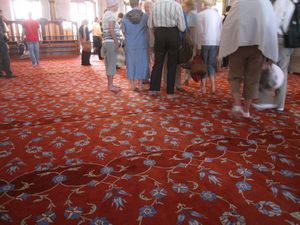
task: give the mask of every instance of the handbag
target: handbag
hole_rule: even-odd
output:
[[[86,52],[91,52],[91,43],[88,41],[83,41],[81,42],[82,48],[82,50]]]
[[[259,88],[262,90],[266,90],[277,89],[283,85],[285,75],[284,74],[280,67],[273,63],[273,64],[270,65],[263,69],[260,79],[260,83]]]
[[[191,40],[187,32],[185,32],[181,40],[180,47],[179,46],[178,60],[178,64],[183,64],[188,62],[191,58],[193,54],[193,45]]]
[[[198,82],[205,77],[207,68],[206,69],[206,65],[203,62],[200,55],[195,55],[197,56],[194,56],[193,60],[190,66],[190,72],[192,79],[196,82]]]

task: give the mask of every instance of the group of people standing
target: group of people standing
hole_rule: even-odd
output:
[[[207,67],[207,74],[210,81],[211,95],[216,91],[215,81],[217,58],[229,57],[229,74],[228,78],[231,92],[233,97],[233,107],[232,111],[235,116],[250,117],[250,107],[253,99],[258,98],[259,84],[263,64],[279,63],[287,78],[287,68],[292,50],[282,47],[280,32],[278,37],[278,33],[280,29],[283,16],[287,17],[286,13],[277,13],[276,5],[288,0],[275,0],[275,11],[271,1],[261,0],[252,1],[246,0],[235,1],[222,24],[222,20],[217,11],[213,7],[215,0],[204,0],[205,8],[199,13],[195,13],[192,7],[185,7],[191,5],[189,0],[183,0],[182,5],[176,0],[158,0],[153,5],[148,1],[144,4],[149,6],[145,13],[139,7],[139,0],[129,0],[132,10],[125,14],[121,24],[125,39],[127,76],[131,83],[131,88],[135,90],[139,89],[143,90],[143,80],[148,79],[150,73],[150,89],[149,94],[156,94],[160,92],[163,67],[167,70],[166,87],[167,97],[174,98],[175,81],[178,71],[178,53],[182,32],[192,33],[192,40]],[[122,40],[121,30],[116,17],[119,0],[107,0],[107,9],[103,17],[103,50],[109,90],[116,92],[121,89],[113,84],[113,79],[116,73],[116,56]],[[279,110],[284,110],[284,100],[286,93],[286,77],[285,82],[280,91],[281,99],[275,107]],[[206,78],[204,78],[201,87],[202,92],[206,93]],[[152,70],[148,63],[154,53],[154,59]],[[197,19],[197,23],[193,25],[193,12]],[[153,50],[151,44],[151,30],[154,44]],[[241,92],[241,82],[244,86]]]
[[[125,47],[127,76],[130,81],[131,89],[136,91],[140,90],[144,90],[143,83],[150,78],[150,94],[155,94],[160,92],[162,76],[163,70],[166,75],[164,78],[164,85],[169,99],[174,97],[175,89],[182,92],[181,69],[178,63],[178,52],[182,37],[188,33],[194,46],[194,52],[201,52],[202,57],[207,67],[207,72],[210,82],[211,90],[211,94],[215,94],[215,78],[217,67],[217,56],[221,30],[221,18],[217,11],[213,8],[214,0],[204,0],[205,8],[198,16],[195,8],[195,4],[193,0],[183,0],[181,5],[177,0],[170,0],[148,1],[144,2],[144,12],[140,9],[140,0],[129,0],[132,10],[125,14],[120,27],[116,17],[118,9],[119,0],[106,0],[107,8],[103,16],[102,25],[103,25],[103,55],[105,61],[109,90],[119,91],[119,88],[112,88],[111,84],[115,73],[115,66],[117,54],[122,41],[121,31],[123,32],[125,40]],[[206,93],[206,77],[203,77],[201,87],[202,93]],[[104,44],[108,42],[114,42],[114,48],[106,49]],[[104,24],[108,22],[112,28],[104,32]],[[190,77],[187,72],[185,80],[188,81]]]

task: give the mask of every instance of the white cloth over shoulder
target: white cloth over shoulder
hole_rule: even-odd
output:
[[[295,8],[295,4],[293,3],[298,1],[296,0],[276,0],[274,4],[274,8],[276,17],[277,27],[278,34],[283,35],[282,29],[285,33],[286,33],[289,27],[291,19],[293,15]]]
[[[272,5],[269,0],[239,0],[233,4],[223,25],[221,35],[219,57],[224,57],[229,55],[236,51],[241,46],[250,46],[257,45],[264,56],[277,63],[278,57],[277,28],[275,14]]]

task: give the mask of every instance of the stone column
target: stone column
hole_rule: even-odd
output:
[[[50,17],[51,21],[55,21],[56,19],[55,3],[55,0],[49,0],[50,10]]]

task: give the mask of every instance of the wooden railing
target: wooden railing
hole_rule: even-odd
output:
[[[80,47],[78,39],[78,28],[77,23],[68,21],[50,21],[40,20],[41,29],[41,33],[40,52],[41,56],[46,55],[76,55],[80,53]],[[23,33],[22,21],[6,21],[9,30],[8,34],[9,40],[10,53],[13,57],[19,53],[17,47],[19,42],[23,41],[22,33]]]

